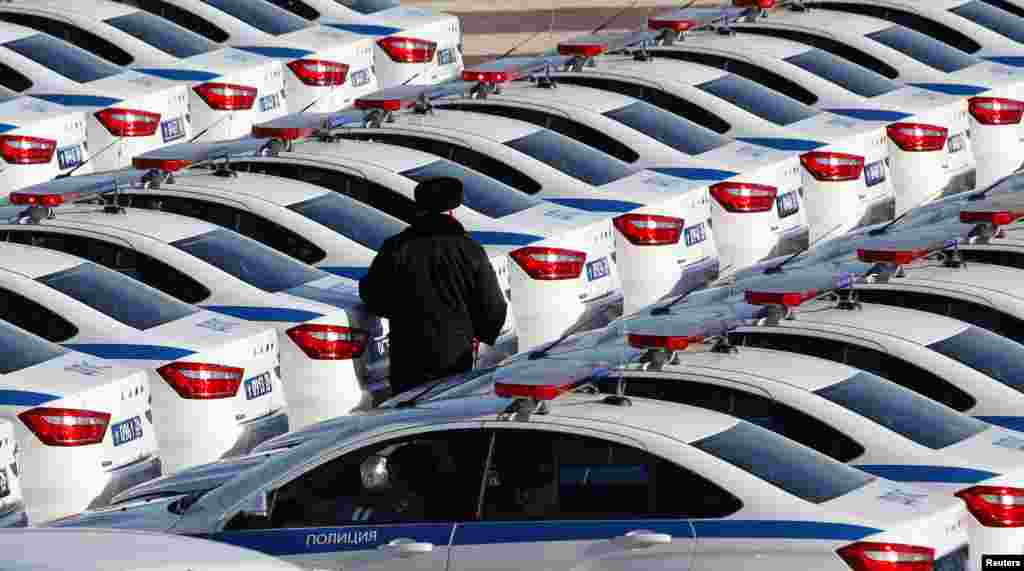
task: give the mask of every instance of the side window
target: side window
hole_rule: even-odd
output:
[[[873,17],[891,22],[930,36],[944,43],[969,54],[973,54],[981,49],[981,45],[958,31],[933,20],[907,11],[884,7],[842,2],[824,4],[814,2],[806,3],[809,7],[818,6],[824,9],[833,10]]]
[[[898,306],[951,317],[969,323],[1019,342],[1024,341],[1024,321],[985,305],[935,294],[881,289],[863,289],[857,291],[860,301]]]
[[[582,520],[725,517],[743,506],[739,499],[704,478],[639,449],[595,438],[528,430],[507,429],[496,432],[492,459],[486,476],[482,518],[491,521]]]
[[[1020,269],[1024,269],[1024,255],[1019,252],[1011,251],[1003,251],[983,248],[981,249],[967,249],[961,250],[964,260],[970,262],[977,262]]]
[[[0,86],[17,93],[21,93],[29,89],[33,86],[33,82],[26,76],[17,71],[13,68],[1,62],[0,63]]]
[[[793,335],[760,333],[753,332],[730,334],[731,341],[735,344],[774,350],[793,352],[839,362],[843,362],[845,347],[844,343],[827,339],[809,337]]]
[[[812,46],[867,68],[891,79],[896,79],[899,75],[898,70],[881,60],[867,53],[832,39],[800,31],[782,29],[762,28],[744,26],[739,29],[740,33],[773,37],[784,39]]]
[[[0,11],[0,21],[16,24],[37,30],[54,36],[118,65],[125,66],[132,64],[134,59],[131,55],[106,39],[79,28],[58,20],[41,16],[2,11]]]
[[[115,0],[121,3],[129,5],[171,21],[185,28],[201,35],[214,42],[221,43],[226,42],[229,38],[229,34],[218,26],[190,12],[173,5],[163,0]]]
[[[272,4],[289,11],[296,15],[308,20],[316,20],[320,18],[320,13],[314,8],[308,4],[299,0],[267,0]]]
[[[712,384],[668,379],[650,379],[630,377],[625,381],[625,394],[679,403],[717,411],[737,417],[792,439],[842,462],[848,462],[860,456],[865,450],[860,444],[828,425],[802,412],[775,401],[766,396]],[[615,392],[617,379],[603,379],[597,384],[603,392]]]
[[[976,404],[975,399],[954,385],[922,368],[882,352],[858,346],[849,345],[846,352],[845,364],[876,374],[961,412],[968,410]]]
[[[689,62],[716,68],[738,75],[765,86],[807,105],[813,105],[818,101],[818,97],[798,84],[780,75],[760,67],[741,60],[722,56],[704,53],[695,53],[677,50],[656,51],[657,57]]]
[[[277,491],[269,522],[232,521],[228,529],[277,528],[297,528],[367,524],[466,521],[476,519],[480,489],[490,441],[489,433],[482,430],[461,430],[429,433],[373,445],[347,454],[321,465],[283,486]]]
[[[197,303],[209,297],[211,293],[205,286],[183,273],[162,262],[139,252],[93,238],[55,233],[12,230],[8,232],[6,237],[8,241],[62,251],[91,261],[97,264],[120,272],[187,303]]]
[[[417,137],[388,133],[342,133],[342,138],[354,140],[373,141],[417,150],[444,158],[450,159],[453,147],[448,143],[429,138]]]
[[[13,292],[0,288],[0,319],[11,323],[49,341],[57,343],[65,341],[75,336],[78,332],[77,328],[58,314],[33,301]]]
[[[1014,4],[1008,0],[983,0],[985,3],[1020,17],[1024,17],[1024,6],[1019,6]]]

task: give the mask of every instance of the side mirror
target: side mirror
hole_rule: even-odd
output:
[[[243,504],[238,513],[240,515],[252,518],[269,518],[272,504],[271,498],[273,492],[268,491],[261,493],[255,494],[249,497]]]

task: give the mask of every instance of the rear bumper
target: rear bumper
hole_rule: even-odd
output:
[[[162,463],[160,457],[151,455],[115,469],[108,472],[110,477],[106,485],[101,491],[89,504],[87,509],[93,509],[106,506],[115,495],[136,485],[156,478],[162,475]]]
[[[889,221],[895,217],[896,203],[895,198],[893,197],[875,202],[869,206],[855,228],[877,224]]]
[[[242,431],[233,447],[223,454],[221,458],[228,458],[240,456],[247,454],[257,445],[271,438],[287,433],[289,429],[289,419],[285,408],[259,418],[247,422],[241,425]]]
[[[807,249],[810,243],[809,234],[809,228],[806,226],[800,226],[782,234],[779,239],[776,245],[762,260],[790,255]]]
[[[952,176],[944,187],[940,191],[940,197],[948,196],[975,189],[977,178],[975,168],[971,168]]]

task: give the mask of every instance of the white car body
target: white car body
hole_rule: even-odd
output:
[[[148,379],[147,397],[152,397],[153,419],[162,462],[170,471],[228,456],[244,454],[262,440],[287,431],[288,425],[278,372],[277,339],[275,330],[221,317],[188,305],[85,260],[53,250],[7,243],[0,248],[9,259],[0,278],[9,302],[4,319],[70,349],[132,368],[143,369]],[[196,377],[196,364],[233,368],[239,378],[232,393],[215,396],[191,392],[171,383],[179,377]],[[134,301],[151,313],[142,314],[129,308],[117,309],[113,301],[90,295],[71,282],[79,282],[105,294],[117,291],[126,292],[126,286],[140,289]],[[128,447],[135,461],[149,453],[144,440],[142,447]],[[146,430],[131,432],[130,426],[125,438],[146,438]],[[26,242],[26,235],[12,238]],[[250,393],[250,384],[258,386]],[[132,389],[132,397],[141,389]]]
[[[92,161],[83,163],[89,157],[86,145],[86,131],[87,119],[83,112],[36,98],[21,96],[0,97],[0,178],[0,203],[5,202],[5,198],[11,191],[44,182],[81,165],[75,172],[81,174],[93,173]],[[24,146],[16,137],[27,137],[38,140],[53,151],[47,160],[45,156],[37,158],[23,156]],[[10,142],[19,146],[9,147]]]

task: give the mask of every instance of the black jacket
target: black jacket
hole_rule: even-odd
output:
[[[492,266],[482,246],[470,237],[460,222],[445,214],[425,214],[401,233],[386,240],[372,263],[366,276],[360,280],[360,296],[373,312],[390,320],[390,378],[395,394],[429,380],[470,369],[472,365],[472,341],[474,337],[488,344],[494,344],[506,317],[507,307]]]

